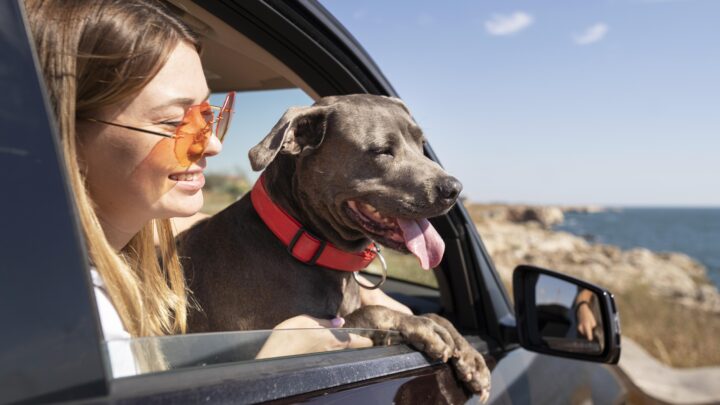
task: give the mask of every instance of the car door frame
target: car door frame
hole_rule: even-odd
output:
[[[1,348],[0,354],[8,354],[13,346],[19,352],[31,352],[18,360],[57,370],[53,375],[38,371],[31,375],[32,387],[22,399],[28,401],[51,401],[86,398],[137,401],[152,399],[241,398],[243,402],[257,402],[339,387],[391,375],[398,376],[442,365],[405,346],[398,346],[304,356],[258,362],[234,363],[111,380],[102,354],[99,323],[93,297],[84,245],[67,181],[62,175],[62,160],[51,121],[49,104],[44,96],[35,58],[31,53],[30,58],[35,65],[36,104],[41,100],[45,127],[36,131],[44,140],[45,158],[56,174],[54,188],[41,196],[40,201],[53,201],[55,210],[33,220],[28,227],[45,231],[48,223],[56,224],[46,238],[56,242],[65,255],[18,258],[27,269],[18,268],[12,275],[13,283],[1,287],[5,293],[11,286],[19,291],[39,280],[56,280],[59,267],[65,281],[61,292],[37,290],[27,297],[9,294],[8,308],[22,308],[11,324],[18,327],[17,336],[32,337],[34,332],[22,328],[29,318],[42,324],[47,335],[62,338],[62,347],[36,339]],[[318,2],[306,0],[295,2],[251,0],[241,1],[222,0],[199,4],[274,55],[304,79],[320,95],[363,93],[397,96],[395,91],[356,40]],[[438,279],[447,314],[464,333],[483,336],[476,347],[486,353],[499,353],[517,347],[508,337],[514,326],[514,317],[509,299],[467,211],[459,204],[447,215],[433,221],[446,240],[448,248]],[[26,311],[31,302],[42,308],[56,308],[60,298],[74,304],[63,308],[64,317],[52,311]],[[35,184],[45,172],[36,168],[17,178],[17,184]],[[14,0],[2,4],[22,20],[21,0]],[[25,209],[14,199],[11,208],[28,217],[36,215],[30,208]],[[431,147],[426,144],[426,153],[432,160],[439,161]],[[29,236],[20,243],[42,242]],[[54,379],[61,386],[52,388],[49,379]],[[11,148],[28,148],[17,141]],[[46,367],[48,358],[53,358],[53,367]],[[26,47],[32,48],[25,29]]]
[[[201,393],[217,398],[242,398],[243,402],[267,401],[310,392],[320,392],[346,385],[393,375],[401,376],[438,366],[448,367],[442,363],[430,361],[420,353],[404,345],[344,352],[316,354],[294,358],[270,360],[257,363],[220,365],[205,369],[183,370],[118,380],[113,382],[116,393],[125,399],[138,398],[170,399],[188,392]],[[361,93],[397,96],[396,92],[355,39],[318,3],[313,1],[290,2],[277,1],[222,1],[197,3],[273,55],[297,74],[320,96]],[[477,340],[476,347],[484,353],[502,350],[499,344],[502,333],[499,327],[499,319],[512,314],[509,301],[468,214],[459,204],[446,216],[433,221],[446,242],[446,255],[443,268],[453,270],[440,272],[438,279],[445,307],[452,310],[450,315],[463,332],[474,334],[482,330],[482,340]],[[223,375],[233,375],[237,378],[207,387]],[[426,144],[426,153],[432,160],[439,161],[431,147]],[[483,287],[488,285],[499,288],[494,294]],[[499,318],[496,310],[498,306],[504,310]]]

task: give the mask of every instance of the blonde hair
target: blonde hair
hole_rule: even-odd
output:
[[[76,200],[77,210],[91,260],[105,283],[107,292],[129,333],[134,337],[167,335],[186,332],[188,293],[178,258],[170,221],[166,219],[152,220],[141,229],[119,253],[108,243],[99,221],[85,183],[85,168],[79,156],[80,141],[76,132],[76,119],[91,116],[97,109],[131,99],[157,74],[177,45],[183,41],[201,51],[197,38],[183,22],[158,1],[146,0],[26,0],[27,13],[48,92],[57,119],[67,175]],[[154,243],[154,231],[159,235],[159,260]]]

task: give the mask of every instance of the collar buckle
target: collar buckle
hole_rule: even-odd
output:
[[[294,235],[291,240],[287,247],[287,252],[292,256],[299,260],[308,265],[315,265],[318,259],[319,259],[327,245],[327,241],[317,237],[308,231],[304,227],[300,227]],[[304,260],[294,253],[294,250],[298,242],[304,234],[310,241],[316,241],[319,245],[312,257],[307,261]]]

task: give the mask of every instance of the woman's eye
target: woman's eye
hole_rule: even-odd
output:
[[[183,121],[164,121],[159,124],[175,128],[179,126],[182,122]]]

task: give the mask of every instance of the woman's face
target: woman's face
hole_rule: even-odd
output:
[[[87,184],[98,215],[105,229],[134,235],[149,219],[189,216],[199,211],[203,204],[202,188],[204,184],[203,170],[206,165],[205,156],[188,167],[182,167],[175,157],[173,139],[100,123],[77,121],[81,144],[81,158],[86,166]],[[170,55],[166,63],[159,72],[136,97],[128,101],[102,109],[93,118],[119,124],[127,125],[172,135],[189,106],[199,104],[208,98],[209,93],[198,53],[188,44],[180,43]],[[221,149],[221,144],[213,134],[204,156],[216,155]]]

